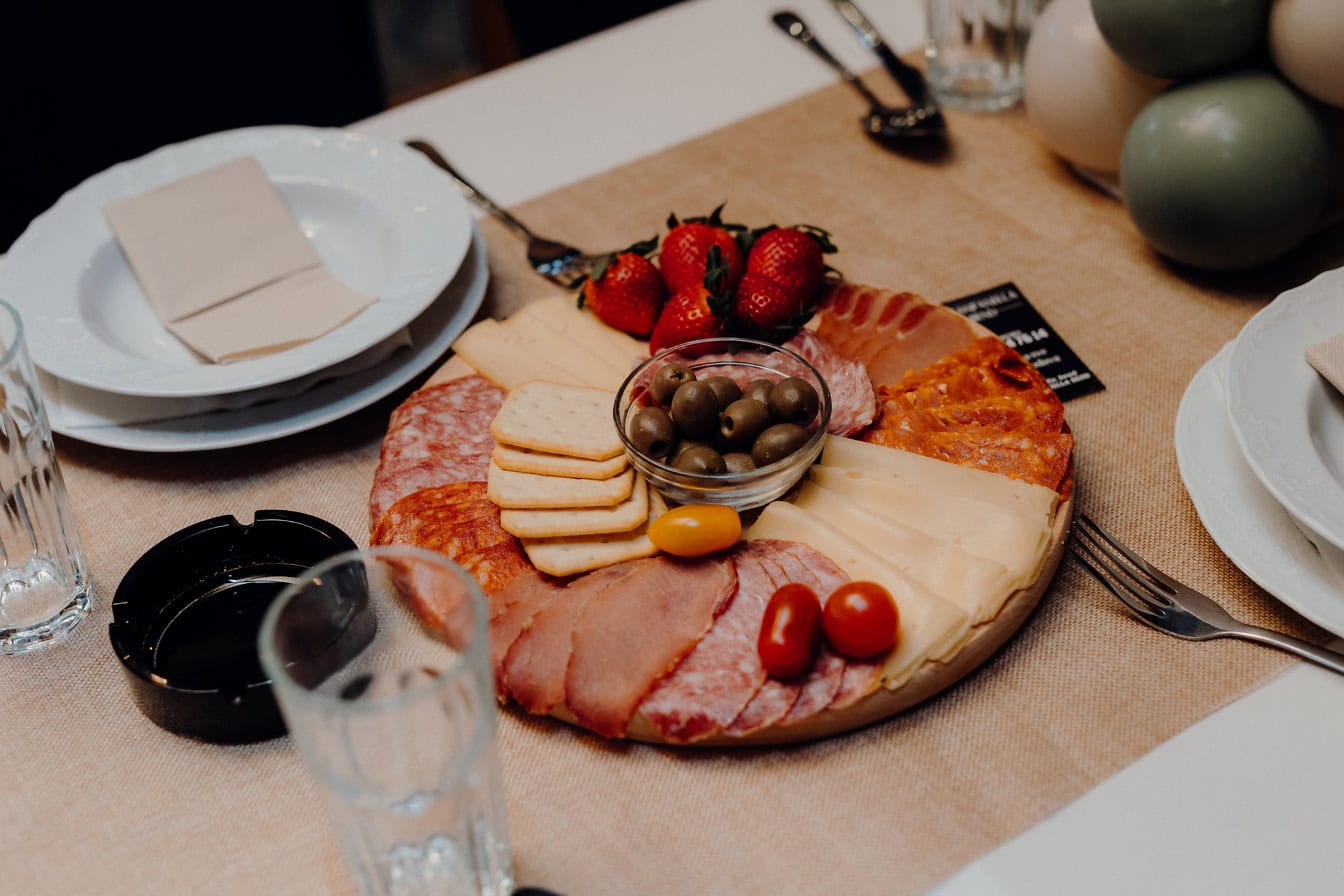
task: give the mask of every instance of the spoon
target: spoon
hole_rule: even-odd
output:
[[[946,138],[946,125],[938,110],[930,106],[890,107],[881,102],[862,81],[822,45],[801,18],[791,11],[775,12],[772,19],[776,26],[820,57],[838,73],[844,81],[861,94],[869,104],[869,113],[859,120],[869,135],[880,142],[893,143],[912,139],[925,140],[932,139],[941,140]]]

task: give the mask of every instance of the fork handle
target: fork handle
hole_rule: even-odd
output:
[[[526,239],[535,239],[531,231],[508,211],[484,194],[455,169],[452,165],[432,144],[420,139],[406,140],[407,146],[423,154],[434,164],[455,180],[461,190],[473,201],[486,211],[494,215]]]
[[[1243,625],[1235,629],[1228,630],[1228,635],[1278,648],[1340,674],[1344,674],[1344,654],[1310,643],[1289,635],[1250,625]]]

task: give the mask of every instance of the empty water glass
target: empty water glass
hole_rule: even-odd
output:
[[[92,589],[64,483],[57,461],[47,415],[24,341],[20,316],[10,305],[0,300],[0,484],[4,500],[0,528],[0,654],[20,654],[60,642],[89,613],[92,605]]]
[[[997,111],[1012,107],[1021,100],[1023,89],[1022,63],[1026,44],[1041,0],[927,0],[928,36],[925,51],[929,86],[938,104],[973,111]]]

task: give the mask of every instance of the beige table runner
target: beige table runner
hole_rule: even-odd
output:
[[[1191,644],[1152,634],[1067,561],[1038,611],[1001,653],[948,694],[887,723],[811,746],[746,752],[697,752],[603,743],[556,724],[503,715],[500,740],[519,878],[577,896],[606,893],[889,894],[924,890],[1285,666],[1283,655],[1242,643]],[[1013,280],[1106,383],[1107,390],[1067,405],[1077,438],[1080,506],[1192,584],[1209,590],[1249,621],[1324,637],[1249,583],[1209,541],[1179,481],[1172,445],[1173,420],[1183,388],[1197,369],[1272,295],[1344,260],[1339,231],[1321,236],[1284,263],[1253,275],[1182,275],[1153,258],[1115,203],[1079,184],[1033,140],[1021,112],[984,119],[949,113],[957,152],[940,164],[893,155],[859,135],[854,100],[839,86],[525,205],[518,211],[538,229],[597,247],[623,245],[658,228],[668,213],[701,214],[726,199],[729,220],[825,225],[842,250],[833,261],[853,280],[909,289],[940,301]],[[8,857],[4,887],[30,894],[175,892],[301,894],[349,892],[316,792],[286,739],[236,749],[198,744],[161,732],[132,708],[105,635],[115,585],[140,552],[174,529],[213,515],[285,507],[325,516],[365,542],[365,502],[391,400],[315,432],[245,449],[175,457],[137,456],[61,440],[60,450],[98,588],[98,608],[67,646],[36,657],[0,660],[1,849]],[[488,308],[500,314],[553,289],[526,269],[518,243],[487,224],[493,280]]]

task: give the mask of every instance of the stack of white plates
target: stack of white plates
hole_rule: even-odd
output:
[[[270,126],[227,132],[169,146],[89,178],[31,224],[0,264],[0,294],[19,310],[56,432],[96,444],[141,451],[183,451],[222,448],[267,440],[309,429],[358,410],[399,388],[439,359],[474,316],[484,297],[487,275],[484,247],[464,200],[448,179],[419,154],[400,144],[335,130]],[[321,338],[289,350],[229,364],[213,364],[189,350],[159,323],[101,214],[105,204],[247,154],[258,159],[331,274],[355,290],[379,299],[357,316]]]
[[[1325,272],[1304,285],[1285,292],[1248,322],[1240,334],[1199,371],[1184,394],[1176,422],[1176,447],[1180,473],[1206,529],[1228,557],[1256,583],[1307,618],[1337,635],[1344,636],[1344,398],[1303,359],[1305,348],[1344,329],[1344,271]]]

